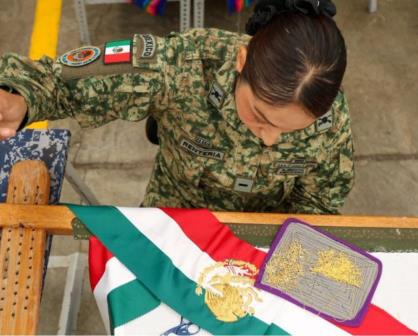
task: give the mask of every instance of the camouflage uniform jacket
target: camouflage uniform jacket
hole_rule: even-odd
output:
[[[345,97],[341,92],[327,114],[305,129],[282,134],[273,146],[267,147],[242,123],[237,115],[234,96],[235,82],[238,74],[235,69],[236,55],[239,45],[247,44],[250,37],[215,29],[196,29],[183,34],[173,33],[164,38],[147,35],[135,35],[133,40],[132,63],[105,65],[99,60],[81,67],[70,67],[46,57],[36,62],[14,54],[4,55],[0,60],[0,84],[15,88],[27,101],[30,121],[74,117],[84,127],[96,127],[117,118],[133,121],[138,121],[151,114],[158,120],[160,148],[143,206],[199,207],[217,210],[252,211],[268,211],[298,213],[335,213],[343,203],[353,184],[353,150],[349,116]],[[144,54],[146,41],[151,48]]]

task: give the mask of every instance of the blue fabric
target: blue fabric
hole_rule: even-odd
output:
[[[69,130],[59,129],[38,130],[30,129],[25,129],[18,132],[16,136],[0,142],[0,202],[5,202],[7,197],[8,179],[13,165],[24,160],[40,160],[45,163],[49,171],[51,180],[50,191],[49,204],[54,204],[58,203],[61,192],[70,139],[71,135]],[[48,235],[46,240],[44,265],[43,270],[43,281],[45,276],[53,237]]]
[[[54,204],[58,203],[61,191],[69,144],[71,134],[68,130],[60,129],[37,130],[31,129],[25,129],[18,132],[16,136],[4,141],[0,141],[0,201],[5,203],[8,183],[8,179],[12,166],[18,162],[24,160],[40,160],[44,162],[48,168],[51,179],[51,186],[49,203]]]

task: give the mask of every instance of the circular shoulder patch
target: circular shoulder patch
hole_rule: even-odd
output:
[[[59,59],[62,64],[72,67],[78,67],[86,65],[95,61],[99,57],[101,52],[100,48],[92,46],[86,46],[80,48],[69,51],[62,55]]]

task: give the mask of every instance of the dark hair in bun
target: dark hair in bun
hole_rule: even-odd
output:
[[[287,12],[300,13],[307,15],[324,15],[332,18],[336,13],[336,6],[329,0],[261,0],[255,6],[253,15],[249,19],[246,25],[246,33],[253,36],[257,31],[259,29],[267,25],[276,15]]]
[[[247,48],[247,58],[241,74],[243,80],[247,82],[256,96],[269,103],[279,106],[284,106],[291,103],[296,103],[301,105],[317,117],[326,113],[330,108],[338,93],[346,67],[346,49],[343,37],[332,17],[336,14],[336,9],[333,3],[329,0],[261,0],[256,5],[253,13],[246,26],[247,33],[253,36]]]

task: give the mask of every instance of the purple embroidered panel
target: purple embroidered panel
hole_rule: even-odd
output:
[[[378,259],[357,247],[296,219],[290,218],[282,225],[273,242],[258,275],[255,286],[266,291],[284,298],[314,313],[349,326],[357,326],[361,324],[376,288],[382,272],[382,264]]]

